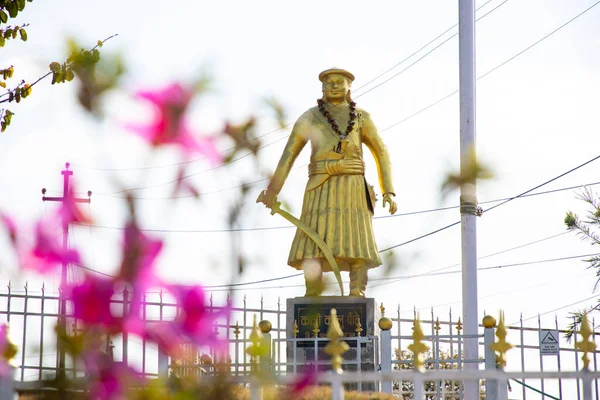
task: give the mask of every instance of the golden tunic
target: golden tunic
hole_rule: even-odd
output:
[[[344,151],[340,154],[333,151],[340,141],[338,136],[316,106],[307,111],[297,120],[269,185],[268,191],[279,193],[297,157],[306,144],[310,141],[311,147],[311,156],[309,168],[309,179],[306,187],[300,219],[314,229],[330,248],[341,270],[350,270],[351,265],[359,263],[370,268],[382,265],[373,233],[372,220],[373,215],[364,174],[362,144],[366,145],[373,154],[378,168],[379,182],[382,193],[394,193],[391,171],[391,165],[387,151],[368,113],[358,108],[356,123],[353,130],[349,133]],[[297,269],[302,269],[302,262],[307,259],[316,259],[320,261],[324,272],[332,270],[317,245],[304,233],[298,229],[293,240],[287,264]],[[349,121],[349,108],[347,103],[336,106],[326,103],[327,108],[343,132]]]

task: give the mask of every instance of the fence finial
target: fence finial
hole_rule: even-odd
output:
[[[235,336],[236,340],[240,339],[239,338],[239,334],[242,332],[239,330],[239,325],[238,321],[236,321],[235,328],[235,330],[233,332]]]
[[[318,318],[315,318],[314,321],[313,328],[312,333],[313,331],[313,338],[317,338],[319,337],[320,329],[318,322]]]
[[[439,335],[439,332],[441,328],[440,324],[439,317],[437,317],[435,322],[434,329],[437,335],[438,333]]]
[[[514,347],[514,346],[506,341],[507,332],[506,327],[504,321],[504,314],[501,310],[499,320],[496,331],[496,335],[498,339],[498,341],[490,345],[491,349],[498,353],[497,358],[497,364],[504,368],[506,365],[506,352]]]
[[[380,329],[386,331],[391,329],[393,323],[391,319],[387,317],[385,317],[385,308],[381,302],[381,308],[380,306],[381,312],[381,317],[378,323]]]
[[[463,327],[461,321],[461,317],[459,317],[456,325],[456,329],[459,336]]]
[[[408,349],[413,352],[414,356],[414,366],[415,370],[422,372],[425,370],[424,365],[423,353],[429,350],[429,347],[422,342],[422,340],[424,337],[420,322],[418,313],[414,320],[413,325],[413,343],[408,346]]]
[[[342,359],[341,355],[349,349],[348,343],[339,340],[343,335],[337,316],[337,312],[335,308],[332,308],[330,312],[331,314],[331,321],[329,324],[327,335],[329,342],[324,349],[326,353],[332,356],[331,362],[333,371],[338,374],[342,373],[341,365],[342,363]]]
[[[294,326],[293,324],[292,334],[294,338],[296,338],[298,333],[299,333],[299,328],[297,324],[297,320],[294,320]]]
[[[590,338],[592,335],[592,331],[590,327],[587,315],[587,312],[585,312],[581,323],[579,332],[582,337],[582,340],[576,343],[576,348],[584,353],[582,357],[583,365],[583,369],[586,370],[589,368],[590,359],[589,354],[590,352],[594,352],[596,345]]]
[[[14,363],[14,358],[18,352],[17,346],[11,340],[9,334],[9,325],[10,324],[6,323],[0,326],[0,340],[3,344],[3,348],[0,349],[0,356],[2,359],[0,363],[5,363],[11,365]]]
[[[361,337],[361,332],[363,331],[362,326],[360,321],[360,317],[358,317],[357,320],[355,332],[356,332],[357,336]]]
[[[259,328],[258,329],[256,314],[254,314],[253,326],[249,339],[252,344],[246,349],[246,353],[251,356],[251,367],[252,371],[257,371],[258,362],[258,358],[263,354],[265,349],[262,348],[261,344],[262,334]]]

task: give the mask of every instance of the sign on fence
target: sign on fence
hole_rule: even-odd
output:
[[[559,334],[558,330],[539,330],[540,352],[541,355],[559,355]]]

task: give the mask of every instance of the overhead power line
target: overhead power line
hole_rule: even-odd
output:
[[[143,190],[166,185],[174,183],[188,178],[193,176],[214,170],[225,167],[246,157],[252,154],[252,152],[248,152],[248,153],[233,159],[226,163],[221,165],[197,172],[190,174],[184,176],[179,178],[158,184],[148,186],[133,188],[125,189],[109,193],[97,193],[100,194],[117,194],[126,192],[131,191]],[[384,82],[379,84],[373,88],[357,96],[357,98],[382,85],[386,83],[393,78],[396,77],[407,70],[411,67],[416,64],[437,49],[442,45],[452,38],[458,34],[455,34],[440,44],[413,63]],[[260,147],[259,146],[259,150],[274,144],[290,136],[288,135],[283,137]],[[476,20],[481,19],[497,9],[502,5],[506,3],[509,0],[504,0],[501,4],[497,6],[493,9]],[[264,136],[282,129],[279,129],[260,136],[257,139]],[[417,52],[428,46],[432,42],[429,42],[419,50]],[[168,165],[168,166],[179,165],[178,163]],[[402,62],[392,67],[392,69],[402,63]],[[154,167],[146,167],[140,169],[152,168]],[[389,127],[381,131],[382,132],[390,128]],[[375,78],[376,80],[379,76]],[[398,124],[397,122],[394,126]],[[409,58],[413,56],[411,55]],[[289,126],[289,124],[285,126]],[[101,168],[98,169],[102,170]]]
[[[437,45],[432,49],[400,71],[392,76],[355,97],[357,99],[366,94],[374,90],[387,83],[402,73],[406,71],[421,61],[433,52],[448,42],[455,37],[458,36],[458,31]],[[505,0],[494,8],[485,14],[480,17],[476,19],[477,22],[494,11],[506,3],[509,0]],[[419,50],[411,55],[411,57],[423,49],[424,47]],[[450,30],[458,25],[457,23],[452,27],[448,29]],[[399,65],[406,60],[405,60],[393,67],[392,69]],[[390,69],[384,73],[384,74],[392,70]],[[438,38],[443,35],[442,33]],[[448,32],[448,30],[445,32],[444,33]]]
[[[105,171],[128,171],[145,170],[158,169],[186,165],[206,160],[206,157],[201,157],[192,160],[155,166],[142,167],[122,168],[89,167],[83,165],[73,164],[71,165],[90,170]],[[375,81],[382,76],[386,74],[405,62],[433,43],[451,30],[459,25],[455,24],[450,27],[407,57],[387,70],[373,78],[366,83],[355,89],[354,90],[355,93]],[[249,144],[266,136],[284,129],[290,126],[291,122],[286,125],[243,142]],[[508,1],[509,0],[504,0],[501,4],[479,18],[476,20],[478,21],[492,12]],[[494,0],[489,0],[479,7],[475,10],[478,11]],[[417,61],[420,61],[440,46],[439,45],[429,52]],[[237,147],[234,146],[223,151],[228,152],[233,150]],[[244,157],[248,155],[252,153],[247,153]],[[231,160],[231,162],[235,162],[237,160]],[[454,34],[452,37],[456,36],[458,34]],[[442,44],[446,42],[445,40]]]
[[[589,11],[600,3],[600,0],[583,11],[543,37],[496,66],[477,78],[477,81],[489,75],[508,63],[537,45],[565,27]],[[388,130],[432,108],[447,99],[458,93],[458,89],[457,89],[434,102],[399,121],[390,125],[380,131],[383,132]]]
[[[490,271],[496,269],[516,267],[521,267],[539,264],[562,261],[592,256],[600,255],[600,253],[594,253],[592,254],[585,254],[574,256],[562,257],[558,258],[524,262],[520,263],[506,264],[495,266],[485,267],[476,269],[479,271]],[[391,279],[398,279],[402,278],[403,280],[423,277],[436,276],[440,276],[458,274],[462,272],[460,269],[455,271],[449,271],[430,273],[408,275],[401,277],[390,277],[370,279],[369,281],[379,281]],[[293,285],[268,286],[260,287],[254,287],[241,289],[237,288],[227,289],[222,289],[210,290],[213,291],[221,291],[258,290],[281,289],[299,287],[304,287],[304,284],[297,284]],[[333,286],[338,284],[333,282],[328,284]]]
[[[294,225],[285,225],[283,226],[260,227],[248,228],[222,229],[192,230],[154,229],[141,229],[142,231],[149,232],[172,233],[226,233],[231,232],[262,231],[296,228]],[[450,210],[459,208],[461,206],[452,206],[421,210],[403,213],[399,213],[392,215],[386,215],[374,217],[374,220],[394,218]],[[600,184],[600,182],[594,182],[592,183],[578,185],[556,189],[534,193],[530,193],[520,196],[520,198],[525,198],[554,193],[581,188],[594,186]],[[102,229],[123,230],[123,227],[95,225],[81,224],[78,226],[83,226],[91,228]],[[479,202],[478,205],[501,202],[514,199],[516,197],[509,197]]]
[[[520,198],[531,192],[531,191],[539,188],[549,183],[554,181],[559,178],[564,176],[577,170],[600,158],[600,155],[595,157],[549,180],[545,181],[545,182],[519,194],[505,201],[498,205],[492,207],[484,211],[484,213],[488,212],[496,208],[501,205],[503,205],[515,199]],[[416,238],[387,248],[384,251],[390,250],[404,245],[445,230],[457,225],[462,221],[458,221]]]

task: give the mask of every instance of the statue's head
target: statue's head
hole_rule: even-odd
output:
[[[337,68],[332,68],[319,73],[319,79],[322,83],[323,100],[332,103],[340,103],[344,101],[351,102],[350,91],[351,85],[354,79],[354,75],[345,70]]]

